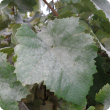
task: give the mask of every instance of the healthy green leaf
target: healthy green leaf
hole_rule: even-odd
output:
[[[62,3],[70,3],[72,1],[74,3],[78,3],[82,0],[61,0]]]
[[[90,106],[87,110],[95,110],[95,107],[94,106]]]
[[[22,25],[20,29],[16,32],[16,37],[19,43],[15,48],[15,53],[18,57],[15,66],[16,67],[15,72],[17,75],[18,80],[22,82],[23,85],[30,84],[39,83],[43,80],[47,87],[48,88],[54,92],[60,98],[64,98],[66,101],[74,103],[79,105],[85,101],[87,93],[88,93],[89,89],[92,84],[92,75],[96,72],[96,68],[94,59],[97,55],[97,47],[96,47],[92,36],[83,32],[85,28],[83,28],[79,25],[78,18],[67,18],[63,19],[59,19],[61,20],[55,19],[54,21],[50,21],[46,29],[45,29],[37,35],[26,25]]]
[[[13,73],[13,72],[15,68],[8,63],[6,61],[6,56],[8,55],[1,53],[0,54],[0,106],[5,110],[18,110],[18,105],[17,101],[18,101],[22,100],[20,99],[26,97],[27,93],[28,95],[27,87],[23,87],[19,81],[17,81],[15,73]]]
[[[93,77],[94,77],[93,82],[93,86],[90,88],[89,95],[92,99],[95,99],[95,94],[98,93],[101,88],[108,83],[110,84],[110,76],[106,74],[103,68],[103,66],[105,62],[105,58],[102,58],[99,54],[98,57],[94,60],[96,60],[97,71],[98,72],[94,74]]]
[[[96,94],[96,101],[97,101],[104,104],[104,109],[102,110],[107,110],[110,106],[110,85],[108,84],[107,84],[98,92],[100,93]]]

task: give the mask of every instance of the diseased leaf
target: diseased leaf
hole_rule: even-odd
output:
[[[10,2],[14,2],[17,6],[20,12],[27,12],[30,11],[28,12],[33,11],[33,6],[35,6],[37,4],[35,0],[19,0],[19,3],[18,0],[3,0],[0,5],[1,10],[2,9],[6,7],[7,7]]]
[[[18,23],[22,24],[23,23],[23,19],[19,13],[16,13],[16,15],[14,15],[15,23],[20,24]]]
[[[92,75],[96,72],[96,68],[94,59],[97,55],[97,47],[96,47],[92,36],[83,32],[84,30],[85,29],[80,26],[77,18],[67,18],[63,19],[59,19],[61,20],[55,19],[54,21],[50,21],[46,29],[45,29],[37,35],[26,25],[22,25],[20,29],[16,32],[16,37],[19,43],[15,48],[15,53],[18,57],[15,66],[16,67],[15,72],[17,75],[17,79],[22,82],[23,85],[29,84],[40,83],[43,79],[48,89],[49,89],[54,92],[59,97],[57,98],[62,98],[69,102],[80,105],[81,104],[86,100],[86,96],[92,83]]]
[[[7,20],[3,21],[4,20],[0,20],[0,31],[6,28],[8,25],[10,21],[8,18]]]
[[[90,1],[94,1],[93,2],[98,10],[103,10],[105,13],[107,17],[107,19],[108,17],[110,22],[110,10],[109,12],[110,8],[110,4],[108,0],[92,0]]]
[[[22,100],[20,99],[26,97],[27,93],[28,95],[27,87],[23,87],[19,81],[17,81],[15,73],[13,73],[13,72],[15,68],[8,63],[6,61],[6,54],[0,53],[0,106],[5,110],[18,110],[18,105],[17,101],[18,101]]]
[[[110,106],[110,85],[108,84],[107,84],[98,92],[100,93],[96,94],[96,101],[97,101],[104,104],[104,109],[102,110],[107,110]]]
[[[60,18],[64,18],[71,17],[73,14],[73,12],[67,11],[64,13],[59,15],[58,17]]]
[[[99,8],[96,6],[95,6],[94,2],[92,2],[93,0],[86,0],[82,0],[83,2],[84,3],[89,7],[92,12],[100,17],[101,17],[106,20],[109,21],[107,17],[106,19],[106,14],[102,11],[104,10],[100,10],[100,8]],[[102,0],[95,0],[94,1],[104,1]],[[106,7],[105,4],[102,5],[105,7]],[[107,0],[105,0],[105,1],[106,1]],[[99,2],[99,4],[100,4],[100,3]],[[106,8],[106,9],[107,9],[108,8]]]

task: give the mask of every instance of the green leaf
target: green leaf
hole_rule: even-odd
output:
[[[12,57],[12,61],[15,62],[17,61],[17,55],[15,55]]]
[[[95,107],[94,106],[90,106],[87,110],[95,110]]]
[[[100,93],[96,94],[96,101],[104,104],[104,109],[102,110],[107,110],[110,106],[110,85],[108,84],[107,84],[98,92]]]
[[[32,17],[28,19],[24,19],[23,22],[28,23],[32,21],[36,18],[41,18],[41,14],[38,12],[36,12]]]
[[[85,108],[87,103],[86,100],[82,103],[82,105],[77,106],[77,105],[69,103],[67,103],[67,102],[63,100],[59,100],[58,103],[59,103],[59,107],[57,107],[57,110],[84,110],[84,108]]]
[[[10,20],[8,19],[4,21],[2,20],[0,20],[0,31],[8,27],[8,25],[10,22]]]
[[[60,18],[64,18],[71,17],[73,14],[73,12],[67,11],[66,12],[59,15],[58,17]]]
[[[19,13],[16,13],[16,15],[14,15],[15,23],[20,24],[18,23],[22,24],[23,23],[23,19]]]
[[[82,0],[61,0],[62,3],[70,3],[72,1],[74,3],[78,3]]]
[[[6,56],[8,55],[1,53],[0,54],[0,106],[5,110],[18,110],[18,105],[17,101],[18,101],[22,100],[20,99],[26,97],[27,93],[28,95],[27,87],[23,87],[19,81],[17,81],[15,73],[13,73],[13,72],[15,68],[8,63],[6,61]]]
[[[4,48],[0,48],[0,52],[7,53],[8,55],[12,55],[10,54],[14,53],[14,49],[10,47],[6,47]]]
[[[83,2],[84,3],[89,7],[92,12],[100,17],[101,17],[106,20],[109,21],[108,18],[107,19],[105,13],[101,10],[97,10],[99,9],[101,8],[99,8],[97,9],[97,6],[94,5],[92,1],[94,1],[92,0],[82,0]],[[102,0],[97,0],[98,1],[104,1]],[[103,5],[105,7],[106,7],[104,3]],[[94,0],[95,2],[96,0]],[[99,2],[99,4],[100,4],[100,3]],[[107,9],[108,11],[108,8]]]
[[[103,45],[104,43],[104,47],[109,51],[110,51],[110,34],[108,34],[105,32],[101,30],[100,30],[98,31],[97,31],[96,35],[99,40]]]
[[[105,62],[105,58],[104,58],[99,55],[98,56],[96,59],[95,57],[97,69],[97,73],[93,75],[94,79],[93,80],[93,86],[90,88],[89,95],[92,99],[95,99],[95,94],[98,93],[101,88],[108,83],[110,83],[110,76],[106,74],[103,68],[103,66]]]
[[[35,0],[18,0],[20,1],[16,0],[3,0],[0,5],[1,10],[2,9],[6,7],[7,7],[10,2],[14,2],[17,6],[19,11],[22,12],[28,12],[29,10],[29,12],[32,11],[33,11],[33,6],[35,6],[37,4]],[[13,6],[13,3],[12,4]],[[10,3],[10,5],[11,5],[11,4]]]
[[[64,19],[59,19],[61,20],[55,19],[54,21],[50,21],[46,29],[45,29],[37,35],[26,25],[22,25],[20,29],[16,32],[16,37],[19,43],[15,48],[15,53],[18,57],[15,66],[16,67],[15,72],[17,75],[18,80],[22,82],[23,85],[30,84],[39,83],[43,80],[47,87],[48,88],[54,92],[60,98],[64,98],[64,100],[80,105],[85,99],[90,87],[92,84],[92,75],[96,72],[96,68],[94,59],[97,55],[97,47],[96,47],[92,36],[83,32],[85,28],[83,28],[79,25],[78,18],[66,18]]]

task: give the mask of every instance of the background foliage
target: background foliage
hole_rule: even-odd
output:
[[[45,0],[3,0],[0,5],[0,106],[5,110],[107,110],[110,106],[110,40],[110,11],[109,13],[110,4],[107,0],[103,1],[103,0],[57,0],[55,3],[53,0],[49,3]],[[48,15],[43,14],[41,11],[42,4],[46,4],[47,6]]]

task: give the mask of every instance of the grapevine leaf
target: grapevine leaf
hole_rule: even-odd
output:
[[[95,3],[96,8],[104,11],[107,17],[107,19],[108,17],[110,21],[110,10],[109,12],[110,8],[110,4],[108,0],[90,0],[93,1],[94,5]]]
[[[94,106],[90,106],[87,110],[95,110],[95,107]]]
[[[110,106],[110,85],[108,84],[107,84],[98,92],[100,93],[96,94],[96,101],[104,104],[104,109],[102,110],[107,110]]]
[[[94,79],[93,80],[93,86],[90,88],[89,95],[92,99],[95,99],[95,94],[98,93],[101,88],[108,83],[110,83],[110,76],[106,74],[103,68],[103,66],[105,62],[105,58],[102,58],[99,54],[98,57],[94,60],[96,60],[97,72],[97,73],[93,75]]]
[[[35,6],[37,4],[35,0],[19,0],[19,3],[18,0],[3,0],[0,5],[1,10],[2,9],[6,7],[7,7],[10,2],[14,2],[17,6],[20,12],[24,12],[33,11],[33,6]]]
[[[66,101],[74,103],[80,105],[85,99],[90,87],[92,84],[92,76],[96,71],[96,67],[94,63],[94,59],[97,55],[96,50],[97,52],[97,48],[95,45],[93,41],[93,37],[91,35],[83,33],[84,29],[83,27],[79,25],[78,18],[65,18],[65,19],[50,21],[46,29],[45,29],[37,35],[25,24],[23,24],[16,34],[16,37],[19,43],[15,48],[15,53],[18,57],[15,66],[16,67],[15,72],[17,75],[18,80],[22,82],[23,85],[30,84],[39,83],[43,80],[48,88],[54,92],[60,98],[64,98]]]
[[[84,3],[89,7],[92,12],[100,17],[101,17],[106,20],[109,21],[108,18],[107,19],[105,13],[101,10],[97,10],[101,8],[97,8],[92,1],[97,1],[95,0],[82,0],[83,2]],[[104,3],[103,5],[106,7]],[[97,0],[99,1],[101,1],[99,0]],[[102,1],[104,0],[101,0]]]
[[[0,106],[5,110],[18,110],[18,105],[17,101],[21,100],[21,98],[26,97],[26,96],[28,93],[27,88],[22,86],[20,82],[18,80],[17,82],[16,76],[13,72],[15,68],[8,63],[6,61],[6,54],[0,53]]]

